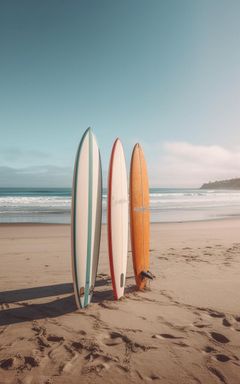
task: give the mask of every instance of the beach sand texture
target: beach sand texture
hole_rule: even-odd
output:
[[[55,383],[148,383],[195,384],[217,383],[238,384],[240,380],[240,221],[235,219],[209,222],[158,224],[151,224],[151,271],[157,276],[145,292],[136,291],[130,252],[129,257],[125,297],[117,302],[113,301],[107,251],[106,226],[103,226],[100,260],[97,282],[93,302],[88,308],[80,311],[76,309],[72,285],[70,247],[70,225],[0,225],[0,232],[0,383],[36,384]]]

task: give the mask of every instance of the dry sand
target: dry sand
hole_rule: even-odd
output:
[[[135,292],[130,253],[129,257],[126,297],[117,303],[113,301],[109,271],[106,238],[106,226],[103,227],[101,252],[97,283],[93,303],[85,310],[77,311],[72,293],[70,247],[70,227],[66,225],[0,225],[0,383],[16,383],[20,384],[49,383],[170,383],[174,384],[203,383],[221,383],[236,384],[240,382],[240,223],[238,219],[208,222],[165,224],[155,224],[151,226],[152,237],[151,250],[151,270],[157,277],[145,292]]]

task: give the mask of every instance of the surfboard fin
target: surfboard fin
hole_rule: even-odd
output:
[[[142,271],[140,274],[142,278],[142,279],[147,278],[151,280],[152,280],[156,277],[149,271]]]

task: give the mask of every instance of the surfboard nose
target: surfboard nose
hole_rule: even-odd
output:
[[[137,150],[141,150],[141,145],[138,143],[137,142],[134,146],[133,151]]]

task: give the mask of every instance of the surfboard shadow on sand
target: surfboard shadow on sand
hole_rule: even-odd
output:
[[[64,284],[59,284],[55,285],[47,286],[36,287],[23,289],[0,292],[0,304],[12,303],[14,302],[25,301],[45,297],[56,296],[64,294],[72,293],[73,291],[73,284],[71,283],[68,283]]]
[[[18,303],[20,307],[1,310],[0,315],[0,326],[7,325],[29,321],[37,320],[42,319],[48,317],[48,318],[60,316],[74,311],[76,310],[75,300],[73,294],[64,298],[58,299],[47,303],[35,304],[31,304],[24,302]]]
[[[73,292],[73,283],[67,283],[65,284],[60,284],[49,286],[38,287],[16,290],[0,292],[0,304],[1,308],[0,313],[0,326],[42,319],[47,317],[52,318],[77,311],[77,308]],[[113,294],[109,279],[106,278],[97,280],[92,302],[95,303],[99,303],[104,300],[113,301]],[[29,303],[26,301],[48,297],[52,297],[69,294],[71,294],[66,297],[54,299],[53,301],[42,303]],[[20,306],[16,308],[9,308],[9,304],[15,303]]]

